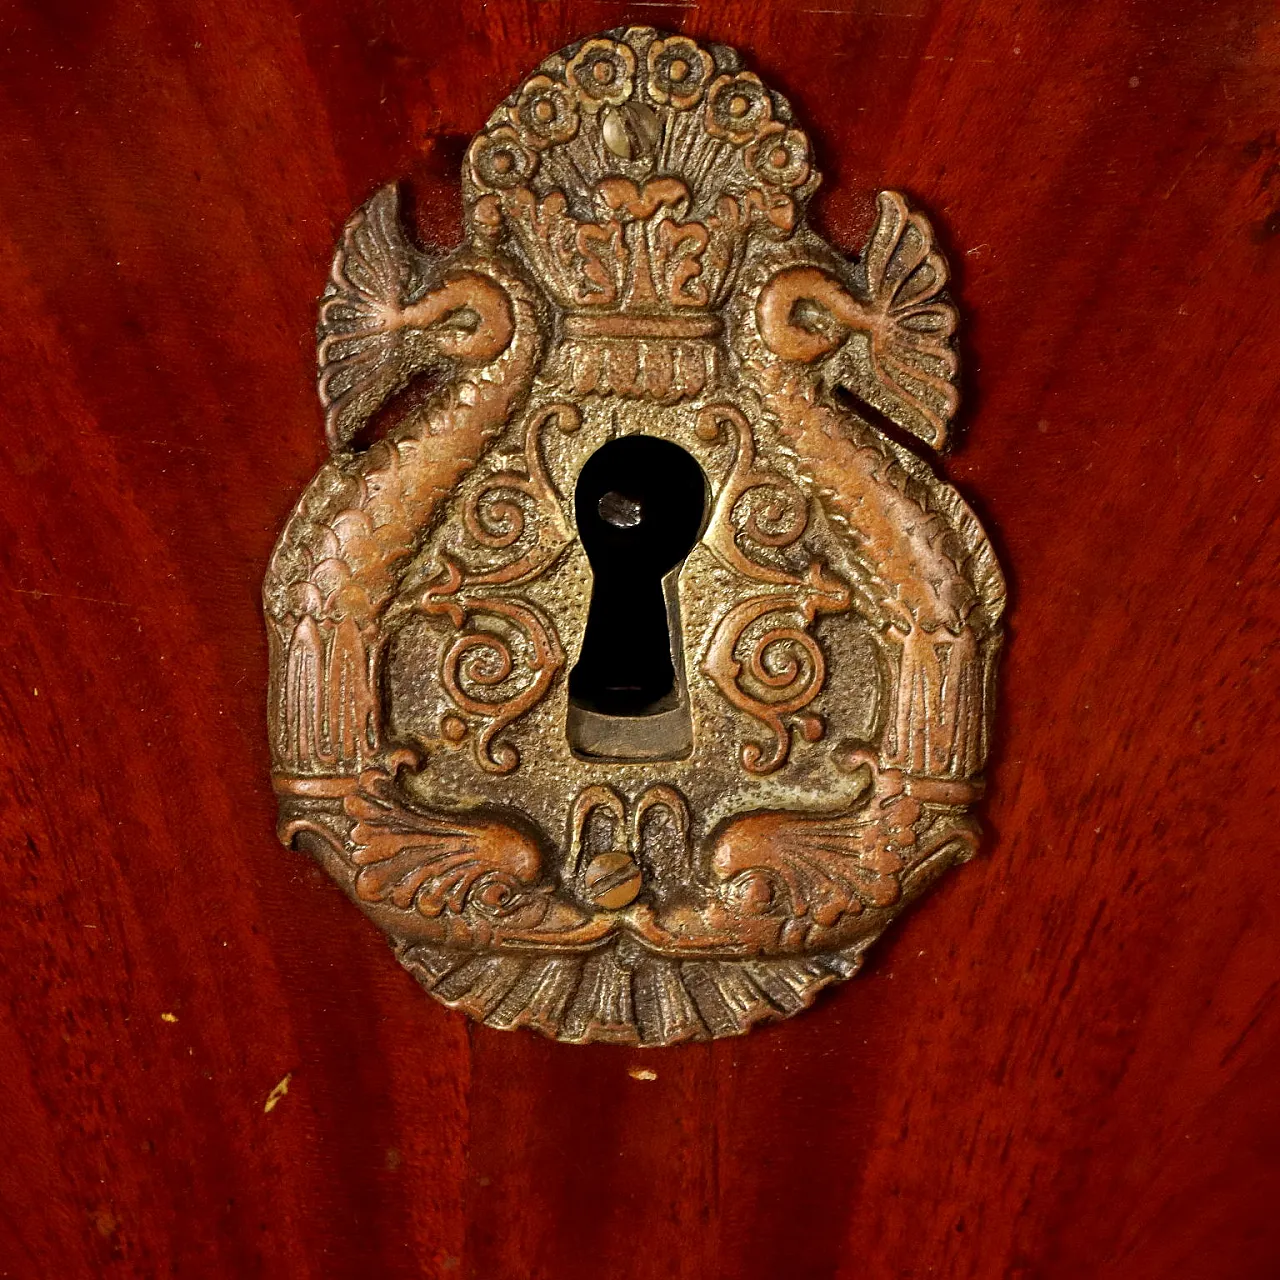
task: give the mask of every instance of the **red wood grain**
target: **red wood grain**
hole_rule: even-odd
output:
[[[0,826],[0,1276],[647,1278],[1251,1278],[1280,1274],[1280,902],[1275,863],[1280,368],[1280,18],[1265,1],[1117,0],[1086,6],[992,0],[727,0],[715,5],[387,0],[33,0],[0,13],[0,231],[5,313],[0,355],[0,753],[6,781]],[[263,715],[266,660],[258,588],[275,532],[324,451],[312,383],[312,311],[338,227],[376,184],[410,173],[423,233],[448,242],[457,228],[456,170],[466,138],[519,75],[568,39],[636,19],[739,45],[812,126],[828,181],[818,218],[839,243],[858,245],[879,184],[905,189],[934,215],[956,263],[969,360],[968,439],[946,468],[993,529],[1014,588],[988,846],[880,945],[867,971],[803,1017],[738,1041],[646,1053],[565,1046],[475,1026],[429,1000],[322,874],[275,844]]]

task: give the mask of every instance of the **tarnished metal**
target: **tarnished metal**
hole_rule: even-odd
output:
[[[803,210],[818,181],[808,142],[785,103],[725,49],[638,27],[583,42],[549,58],[497,109],[469,149],[463,173],[467,242],[437,258],[406,240],[393,186],[377,192],[347,224],[319,310],[319,384],[332,455],[303,494],[274,554],[264,590],[271,645],[270,729],[283,840],[308,848],[393,941],[400,960],[440,999],[498,1027],[531,1026],[563,1040],[659,1044],[731,1034],[805,1008],[821,986],[854,973],[868,944],[942,871],[972,855],[1004,595],[999,566],[972,512],[897,433],[941,449],[957,405],[956,313],[930,224],[894,191],[879,193],[877,222],[861,258],[849,261],[807,227]],[[628,571],[608,540],[674,518],[664,507],[681,468],[697,476],[688,552],[651,587],[670,648],[668,689],[647,705],[620,709],[577,693],[570,673],[594,662],[584,638],[606,575]],[[684,461],[645,496],[626,479],[587,502],[583,467],[609,443],[635,435],[671,443]],[[414,394],[424,372],[436,375],[435,390]],[[593,551],[586,521],[607,525]]]

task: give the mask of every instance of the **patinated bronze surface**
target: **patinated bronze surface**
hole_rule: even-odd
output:
[[[497,109],[469,149],[463,173],[467,242],[438,257],[408,243],[392,186],[377,192],[348,222],[319,311],[319,387],[332,456],[307,488],[280,539],[264,587],[271,646],[270,728],[283,840],[309,850],[391,939],[401,961],[436,997],[496,1027],[530,1026],[563,1040],[660,1044],[731,1034],[805,1008],[822,986],[856,972],[867,946],[945,870],[973,854],[1004,597],[1000,568],[972,511],[902,440],[943,448],[957,403],[956,310],[946,294],[947,268],[927,220],[894,191],[879,193],[877,222],[860,259],[847,260],[805,225],[804,206],[819,182],[808,141],[788,107],[728,50],[638,28],[586,41],[549,58]],[[694,545],[663,581],[673,684],[653,705],[618,711],[573,690],[596,583],[586,521],[622,530],[644,523],[644,504],[621,483],[583,506],[588,461],[632,435],[670,442],[706,480]]]

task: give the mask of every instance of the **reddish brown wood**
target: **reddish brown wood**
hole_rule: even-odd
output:
[[[1264,1277],[1280,1266],[1276,809],[1277,332],[1280,328],[1280,25],[1270,4],[1137,0],[1089,6],[915,0],[702,6],[334,0],[70,5],[43,0],[6,13],[0,45],[0,245],[6,284],[0,568],[7,608],[0,673],[4,1015],[0,1020],[0,1275],[626,1277]],[[738,1041],[648,1053],[564,1046],[475,1026],[428,1000],[317,869],[276,846],[262,715],[266,664],[257,589],[276,529],[325,448],[312,382],[313,305],[340,222],[378,183],[411,170],[424,232],[451,241],[460,150],[502,89],[567,39],[634,18],[737,44],[796,104],[818,139],[829,188],[818,220],[849,248],[866,233],[878,184],[905,188],[929,207],[949,244],[969,333],[969,437],[948,468],[997,536],[1015,591],[987,847],[882,944],[864,974],[800,1018]],[[267,1094],[289,1073],[289,1091],[265,1114]]]

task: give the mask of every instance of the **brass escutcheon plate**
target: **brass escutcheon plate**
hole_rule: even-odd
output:
[[[319,309],[319,387],[331,455],[302,494],[273,555],[264,590],[271,659],[269,718],[281,840],[309,851],[392,941],[399,959],[437,998],[495,1027],[532,1027],[558,1039],[662,1045],[734,1034],[806,1008],[821,987],[855,973],[870,942],[944,871],[974,854],[1005,592],[997,560],[973,512],[905,441],[943,449],[957,406],[956,311],[930,223],[893,190],[879,193],[876,224],[860,258],[847,259],[807,226],[804,209],[820,178],[790,107],[725,48],[634,27],[553,54],[500,105],[469,147],[462,176],[467,239],[450,253],[426,253],[406,238],[394,186],[379,190],[347,223]],[[664,581],[674,683],[664,702],[627,714],[606,713],[571,696],[570,673],[581,658],[594,584],[575,496],[584,467],[607,445],[638,435],[677,446],[705,478],[705,508],[692,549]],[[641,516],[610,494],[599,509],[621,527]]]

